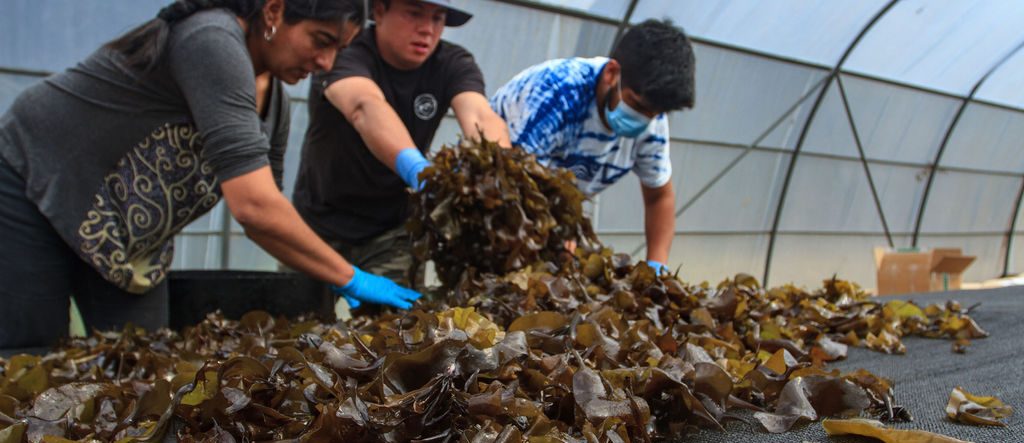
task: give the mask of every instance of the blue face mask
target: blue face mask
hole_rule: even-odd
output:
[[[618,93],[620,98],[618,106],[614,109],[608,109],[607,104],[605,110],[606,119],[613,132],[620,136],[633,138],[639,136],[647,128],[651,121],[651,119],[630,107],[622,98],[621,81],[618,84]]]

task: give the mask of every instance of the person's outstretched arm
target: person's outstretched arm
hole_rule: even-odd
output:
[[[227,204],[233,216],[243,227],[247,235],[268,252],[289,267],[322,281],[340,286],[348,283],[354,273],[351,265],[322,240],[304,221],[292,205],[277,188],[272,176],[270,167],[264,167],[224,182],[221,186]]]
[[[383,304],[406,309],[421,295],[413,291],[402,287],[382,277],[364,273],[349,263],[321,239],[314,232],[304,221],[292,205],[276,187],[269,165],[222,182],[221,188],[231,213],[243,227],[247,236],[288,267],[330,284],[337,293],[362,301]]]
[[[647,261],[666,266],[674,234],[675,220],[675,194],[671,180],[663,186],[658,188],[651,188],[641,185],[644,204],[644,213],[645,235],[647,243]],[[648,263],[655,267],[655,264]]]
[[[371,79],[357,76],[342,79],[333,83],[325,89],[324,95],[345,117],[358,132],[374,156],[385,165],[394,170],[396,166],[396,159],[402,150],[416,147],[411,135],[398,115],[387,101],[380,87]]]
[[[506,123],[491,107],[486,97],[477,92],[467,91],[456,95],[452,100],[452,107],[463,133],[472,138],[484,138],[496,142],[503,147],[510,147],[511,145],[508,127]]]

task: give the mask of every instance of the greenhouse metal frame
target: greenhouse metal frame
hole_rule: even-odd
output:
[[[1024,181],[1024,35],[1024,5],[1010,0],[937,1],[919,0],[793,0],[762,2],[687,0],[455,0],[476,15],[467,26],[445,30],[445,38],[472,51],[483,69],[489,94],[522,69],[550,58],[605,55],[628,26],[650,18],[670,18],[688,32],[697,50],[697,104],[695,109],[671,114],[673,178],[677,191],[677,225],[670,263],[685,280],[715,282],[740,271],[759,276],[767,284],[794,283],[813,287],[833,275],[874,286],[873,246],[900,248],[953,246],[979,258],[964,276],[970,282],[1014,273],[1024,257],[1017,244]],[[8,13],[0,17],[0,109],[5,109],[20,90],[44,76],[72,65],[104,42],[152,16],[167,0],[54,0],[43,2],[13,0]],[[276,262],[248,241],[223,204],[193,224],[177,239],[176,268],[276,269]],[[637,180],[630,177],[598,197],[593,207],[595,226],[605,243],[624,253],[643,254],[643,220]],[[293,98],[292,127],[286,164],[286,193],[290,194],[306,122],[306,83],[288,88]],[[457,124],[448,117],[435,137],[434,148],[457,141]]]

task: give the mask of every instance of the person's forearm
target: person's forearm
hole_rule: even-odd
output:
[[[270,167],[264,167],[221,183],[221,188],[226,202],[232,214],[245,230],[246,234],[265,250],[286,265],[319,280],[338,285],[346,285],[354,273],[353,267],[342,257],[316,235],[302,219],[292,204],[280,193],[273,181]]]
[[[271,204],[259,221],[251,221],[243,225],[246,235],[261,247],[288,267],[322,281],[340,286],[347,284],[354,272],[352,266],[341,256],[315,234],[303,220],[291,204],[282,197],[276,204]]]
[[[674,235],[675,219],[675,195],[670,184],[668,189],[662,190],[655,198],[645,199],[645,235],[647,243],[647,260],[652,260],[666,265]]]
[[[377,159],[393,170],[395,170],[395,161],[399,152],[406,148],[417,148],[414,142],[406,129],[404,124],[387,102],[380,100],[365,100],[352,113],[350,121],[372,153]]]
[[[462,92],[454,97],[451,105],[463,133],[472,138],[485,138],[490,141],[494,141],[503,147],[511,147],[508,125],[491,107],[485,96],[478,92]]]
[[[356,130],[371,152],[378,160],[391,169],[395,171],[395,161],[399,152],[407,148],[417,148],[415,142],[399,116],[387,101],[379,86],[372,79],[356,76],[334,82],[324,90],[324,95],[328,100],[349,122]]]
[[[497,142],[500,147],[511,147],[510,136],[506,122],[494,113],[488,115],[483,117],[479,123],[480,137]]]

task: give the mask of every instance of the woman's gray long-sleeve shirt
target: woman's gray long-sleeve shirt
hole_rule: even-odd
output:
[[[254,72],[242,29],[234,15],[224,8],[201,11],[172,26],[165,52],[155,69],[143,74],[124,66],[121,55],[102,47],[76,66],[43,81],[22,93],[0,120],[0,156],[24,178],[27,194],[70,247],[109,281],[131,292],[144,292],[164,279],[172,258],[174,234],[213,207],[220,198],[219,183],[271,164],[279,184],[289,123],[289,102],[279,82],[274,81],[266,119],[256,113]]]

